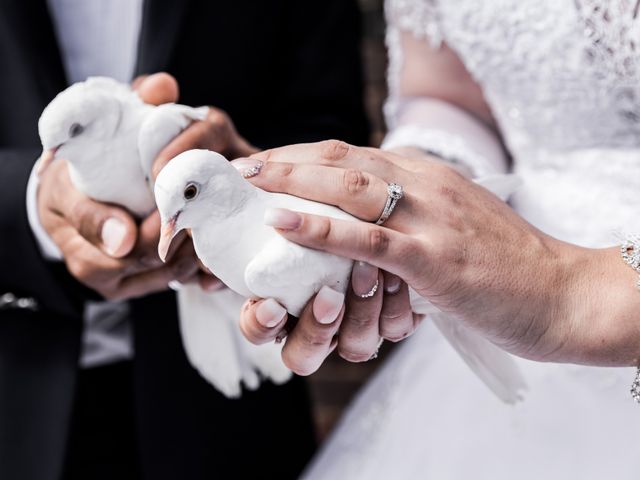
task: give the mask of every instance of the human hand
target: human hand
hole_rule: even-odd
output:
[[[205,149],[217,152],[230,159],[247,156],[259,152],[257,148],[253,146],[238,133],[229,115],[221,109],[210,106],[207,118],[201,121],[195,121],[173,140],[161,151],[152,168],[152,176],[155,178],[167,163],[181,153],[193,149]],[[142,98],[146,103],[158,104],[162,103],[177,102],[179,97],[179,88],[175,78],[165,73],[153,75],[154,79],[153,92],[139,91]],[[151,77],[140,81],[148,84]],[[163,93],[158,95],[158,91]]]
[[[199,278],[201,283],[209,289],[219,288],[220,283],[215,277],[199,275],[198,264],[191,242],[183,242],[172,250],[172,260],[165,266],[157,256],[156,247],[159,237],[159,216],[157,212],[153,213],[138,226],[126,211],[115,206],[92,201],[74,188],[68,174],[66,162],[61,160],[40,174],[40,184],[37,200],[39,215],[44,228],[62,252],[69,271],[80,281],[108,299],[124,299],[148,294],[166,289],[170,281],[190,282]],[[171,101],[177,94],[177,85],[171,76],[164,74],[156,74],[137,80],[134,85],[142,99],[148,103],[159,104]]]
[[[405,195],[385,225],[344,221],[280,210],[270,214],[271,223],[285,238],[309,247],[366,262],[401,278],[413,289],[443,311],[451,312],[511,352],[530,358],[545,358],[560,348],[573,326],[571,322],[558,322],[553,320],[571,312],[565,292],[575,283],[570,281],[576,264],[585,261],[587,251],[548,237],[527,223],[490,192],[466,179],[452,169],[434,160],[407,158],[374,149],[353,147],[340,142],[331,141],[317,144],[289,146],[254,155],[251,160],[264,162],[261,172],[250,180],[257,186],[269,191],[286,193],[334,205],[367,222],[376,221],[387,198],[387,184],[393,182],[403,185]],[[310,348],[327,352],[325,337],[316,337],[316,329],[295,338],[293,329],[288,342],[295,342],[288,350],[306,352],[296,358],[301,362],[311,357]],[[265,324],[258,321],[260,303],[245,307],[242,320],[244,331],[255,341],[255,331],[265,336]],[[305,349],[294,345],[302,340],[308,344]],[[249,167],[251,161],[243,160],[243,166]]]
[[[155,211],[138,226],[130,215],[123,209],[91,200],[76,189],[69,178],[66,162],[61,159],[52,164],[41,177],[38,195],[38,211],[42,226],[61,251],[69,272],[82,283],[91,288],[108,300],[122,300],[166,290],[168,283],[174,280],[186,282],[191,280],[198,270],[198,266],[191,242],[183,242],[174,248],[171,260],[164,265],[157,255],[160,224],[159,214]]]

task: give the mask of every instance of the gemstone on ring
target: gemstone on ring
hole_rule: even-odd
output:
[[[387,188],[388,192],[388,195],[392,198],[396,200],[400,200],[403,196],[403,189],[401,185],[394,183],[390,183]]]
[[[395,208],[398,201],[403,198],[404,194],[402,186],[396,183],[389,183],[387,186],[387,199],[385,204],[383,210],[378,219],[375,223],[377,225],[382,225],[391,215]]]

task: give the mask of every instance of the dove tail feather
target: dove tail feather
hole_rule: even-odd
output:
[[[527,389],[526,382],[517,364],[512,356],[498,347],[482,336],[464,326],[460,321],[453,318],[448,314],[441,312],[413,290],[410,291],[412,310],[418,314],[427,315],[464,361],[470,368],[496,396],[506,403],[513,404],[524,399],[524,393]]]
[[[514,404],[524,400],[524,392],[528,389],[525,380],[518,366],[510,355],[489,341],[443,313],[430,315],[431,320],[470,368],[494,394],[507,404]]]
[[[291,377],[291,373],[281,360],[281,346],[275,345],[253,346],[243,337],[238,324],[241,308],[245,298],[228,289],[210,293],[202,291],[198,285],[184,285],[177,291],[181,332],[186,354],[190,362],[200,375],[228,398],[240,398],[243,384],[249,391],[259,388],[263,376],[277,384],[283,383]]]

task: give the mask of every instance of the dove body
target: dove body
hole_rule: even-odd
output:
[[[177,156],[159,175],[156,184],[156,199],[164,223],[173,224],[172,232],[165,234],[165,243],[181,229],[190,229],[197,255],[210,271],[236,292],[248,298],[274,298],[293,315],[299,315],[310,297],[326,285],[340,292],[346,292],[353,261],[315,250],[287,241],[272,228],[264,225],[264,215],[268,208],[282,208],[342,219],[355,220],[352,216],[334,207],[288,195],[263,191],[245,180],[237,170],[222,156],[205,150],[193,150]],[[190,187],[197,189],[196,197],[186,198]],[[185,185],[185,189],[173,188],[176,184]]]
[[[264,214],[267,208],[283,208],[301,212],[355,221],[357,219],[334,207],[288,195],[265,192],[246,181],[236,169],[219,154],[203,150],[193,150],[177,155],[158,176],[155,187],[156,200],[163,224],[159,252],[161,257],[165,256],[172,238],[182,229],[191,229],[197,255],[212,272],[238,293],[247,297],[274,298],[294,316],[299,316],[308,300],[324,285],[345,292],[354,261],[298,245],[285,239],[272,228],[264,225]],[[428,315],[464,360],[495,394],[507,403],[519,402],[526,384],[513,360],[508,354],[446,314],[436,309],[429,301],[410,289],[411,307],[415,314]],[[501,176],[484,181],[494,192],[506,193],[517,184],[511,176]]]
[[[163,148],[194,121],[207,119],[208,107],[194,108],[176,104],[146,105],[129,86],[108,78],[96,77],[74,85],[59,94],[44,110],[39,122],[39,131],[44,151],[39,163],[41,173],[55,158],[64,158],[67,162],[72,182],[77,189],[93,199],[122,206],[139,218],[146,216],[156,207],[150,175],[154,161]],[[243,298],[227,289],[210,293],[203,292],[197,284],[182,285],[177,294],[181,334],[188,359],[203,377],[228,397],[239,397],[242,392],[242,384],[251,389],[257,388],[262,378],[267,378],[278,384],[285,382],[291,374],[282,362],[278,345],[255,347],[243,338],[238,325],[239,313]]]

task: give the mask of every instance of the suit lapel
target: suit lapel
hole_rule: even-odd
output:
[[[143,21],[140,36],[136,74],[152,73],[157,71],[166,70],[179,32],[182,27],[188,0],[144,0]]]

